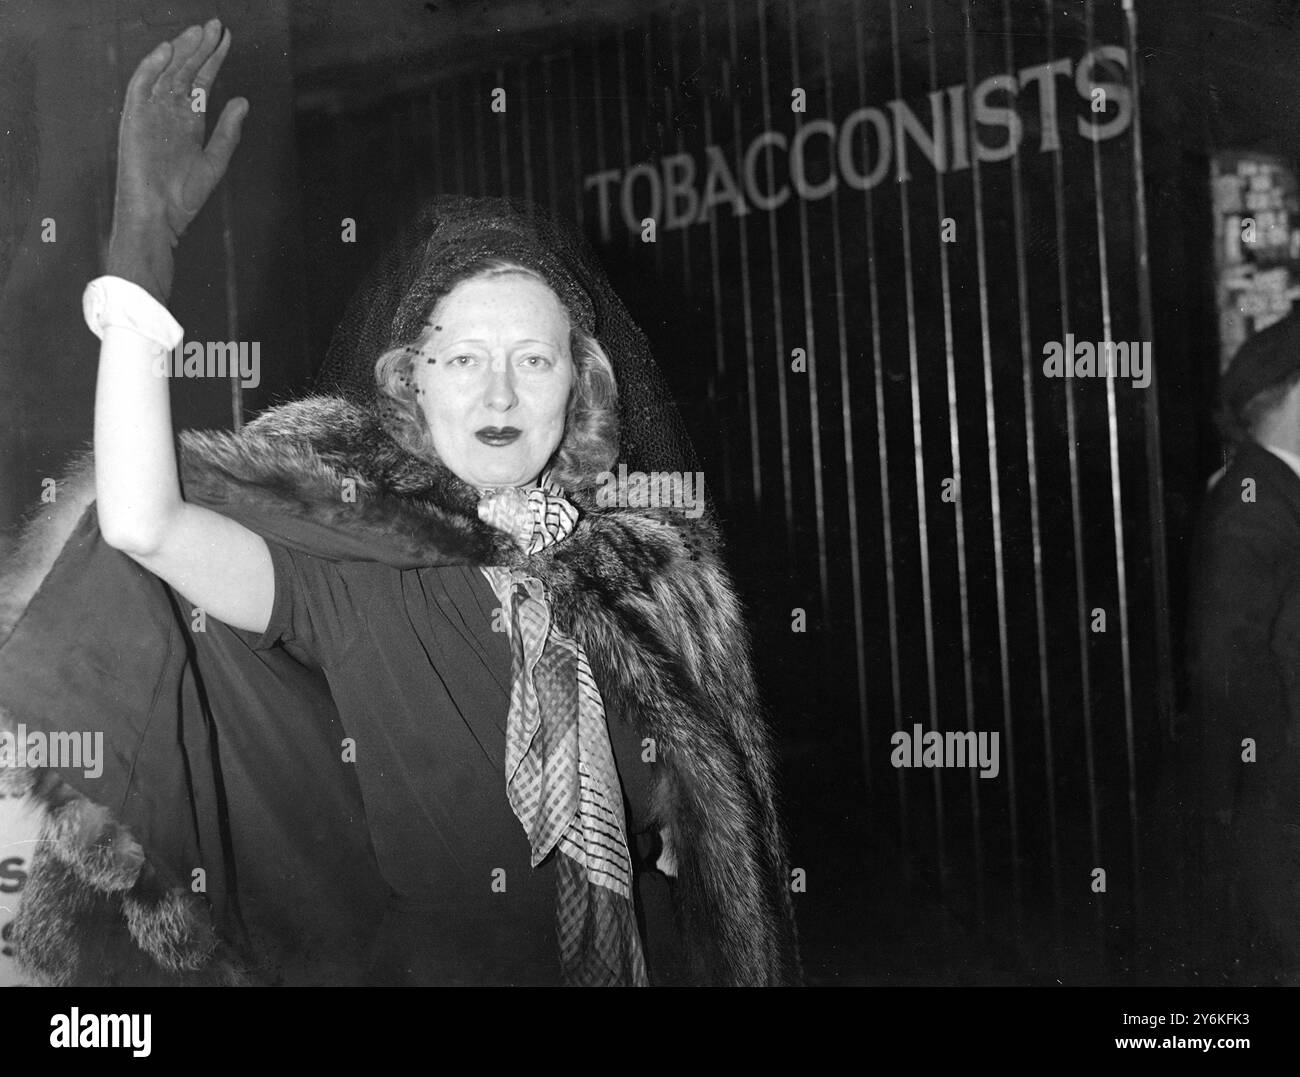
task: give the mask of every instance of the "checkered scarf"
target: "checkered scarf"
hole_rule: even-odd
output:
[[[508,798],[530,842],[532,866],[557,851],[557,932],[564,983],[577,986],[645,986],[647,979],[632,897],[632,867],[621,793],[602,700],[582,647],[553,623],[548,593],[542,581],[517,568],[482,567],[505,612],[512,646],[512,687],[507,727],[505,770]],[[486,496],[480,510],[484,518],[512,531],[522,549],[531,555],[569,536],[579,513],[546,476],[532,491],[502,490]]]

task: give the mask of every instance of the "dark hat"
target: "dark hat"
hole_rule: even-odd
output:
[[[314,390],[367,403],[376,400],[375,361],[388,349],[413,342],[436,303],[466,267],[485,257],[497,257],[533,268],[547,280],[576,323],[593,334],[611,360],[619,392],[620,458],[632,470],[695,470],[698,461],[679,412],[644,335],[613,288],[578,226],[521,199],[441,195],[427,201],[370,273],[348,305],[332,337]]]
[[[1240,417],[1244,408],[1259,394],[1300,375],[1300,307],[1294,307],[1287,316],[1250,337],[1236,352],[1220,383],[1220,399],[1225,409],[1233,416]]]

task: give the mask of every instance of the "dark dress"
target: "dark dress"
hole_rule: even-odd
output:
[[[280,643],[292,654],[321,666],[350,743],[340,745],[340,759],[354,760],[378,865],[393,894],[370,961],[373,983],[558,985],[554,853],[533,869],[525,834],[506,797],[504,764],[511,663],[508,635],[491,629],[498,600],[479,569],[463,566],[402,570],[371,562],[330,562],[268,541],[275,572],[274,608],[266,631],[253,643],[258,650]],[[634,729],[607,709],[607,722],[625,798],[630,842],[637,865],[637,905],[652,983],[676,983],[684,971],[670,907],[670,879],[652,868],[659,847],[649,820],[650,769]]]

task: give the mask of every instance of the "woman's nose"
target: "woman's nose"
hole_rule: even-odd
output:
[[[485,403],[490,408],[505,411],[513,407],[517,401],[514,385],[513,371],[504,356],[498,355],[492,358],[488,366],[487,379],[485,390]]]

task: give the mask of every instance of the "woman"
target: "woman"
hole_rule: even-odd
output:
[[[361,316],[335,341],[323,384],[334,391],[268,411],[239,435],[183,435],[175,452],[165,383],[154,360],[182,336],[163,306],[172,278],[171,249],[226,170],[248,103],[237,98],[225,108],[205,151],[190,91],[210,89],[231,42],[215,20],[158,47],[134,73],[123,110],[117,204],[106,275],[87,288],[86,319],[103,340],[96,399],[93,504],[67,540],[33,538],[63,551],[48,572],[27,572],[14,593],[34,594],[0,652],[0,700],[7,724],[54,731],[76,727],[98,685],[111,763],[101,778],[68,767],[20,775],[51,812],[14,931],[19,958],[48,982],[705,983],[768,984],[796,981],[798,966],[767,734],[756,702],[741,619],[710,528],[673,509],[598,508],[592,491],[615,462],[654,461],[653,433],[618,441],[617,368],[644,401],[652,382],[625,314],[575,246],[554,241],[554,227],[495,200],[435,200],[372,281]],[[59,497],[80,509],[75,480]],[[659,417],[641,406],[642,433]]]

